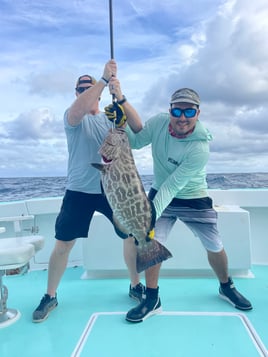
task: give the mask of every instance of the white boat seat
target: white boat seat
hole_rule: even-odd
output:
[[[9,325],[18,320],[21,315],[19,311],[15,309],[7,308],[8,291],[7,287],[3,285],[2,278],[5,274],[7,270],[20,268],[28,264],[31,259],[43,247],[44,243],[44,237],[39,235],[34,236],[23,236],[12,238],[0,238],[0,328],[5,327]]]

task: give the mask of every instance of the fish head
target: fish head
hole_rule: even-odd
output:
[[[126,151],[129,146],[128,141],[128,139],[124,129],[120,128],[114,128],[116,129],[111,129],[108,134],[100,148],[99,152],[104,162],[108,163],[115,160],[120,158],[121,156],[122,151]]]

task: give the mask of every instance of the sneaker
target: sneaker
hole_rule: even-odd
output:
[[[225,284],[221,284],[219,290],[219,296],[223,299],[230,303],[233,306],[238,309],[243,310],[251,310],[252,306],[250,302],[241,294],[237,291],[231,278],[229,278],[229,282],[228,282],[225,287]]]
[[[48,316],[50,311],[57,307],[58,303],[57,301],[57,297],[51,297],[47,294],[45,294],[41,301],[39,305],[33,313],[33,319],[32,317],[33,322],[41,322],[45,320]]]
[[[141,322],[148,318],[149,317],[162,311],[160,297],[159,299],[159,295],[156,299],[146,298],[142,300],[140,304],[136,307],[128,311],[126,318],[127,321],[135,323]]]
[[[145,292],[145,286],[143,284],[139,283],[134,287],[132,288],[130,284],[129,291],[129,297],[139,302],[141,302],[143,297],[142,296]]]

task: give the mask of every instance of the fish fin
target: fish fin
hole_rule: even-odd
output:
[[[157,241],[156,240],[152,240],[141,249],[137,249],[136,267],[137,273],[139,273],[170,258],[172,257],[172,255],[169,250]]]
[[[106,165],[101,163],[91,163],[92,166],[97,169],[101,171],[104,171]]]

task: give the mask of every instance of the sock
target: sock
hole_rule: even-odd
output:
[[[233,282],[232,280],[229,276],[228,281],[227,283],[220,283],[221,287],[223,288],[232,287],[230,286],[234,283]]]
[[[50,299],[52,299],[56,297],[56,293],[55,296],[49,295],[51,294],[45,294],[48,295]]]
[[[135,285],[134,286],[131,282],[131,289],[136,288],[141,284],[139,283],[138,283]]]
[[[155,288],[150,288],[146,287],[146,293],[145,291],[146,297],[147,297],[151,299],[157,299],[158,297],[158,295],[159,287]]]

